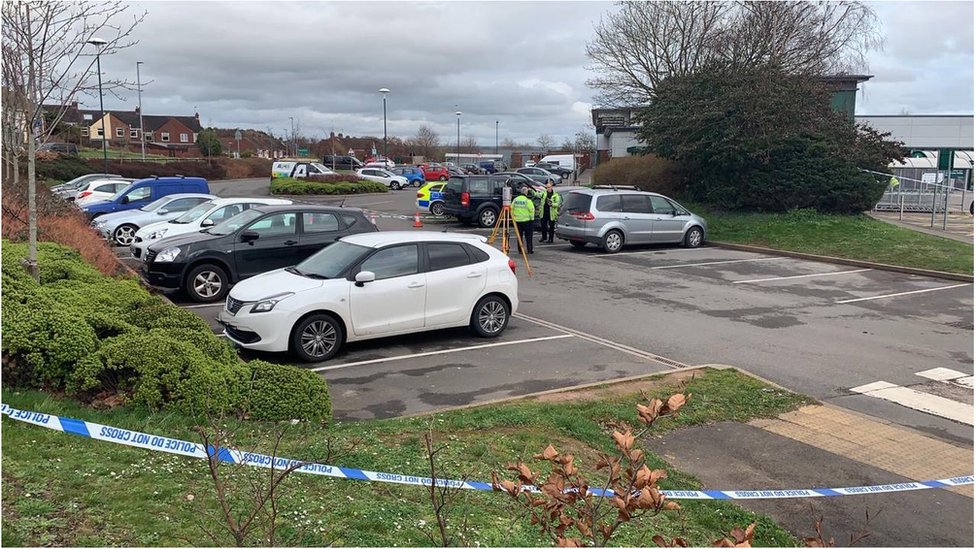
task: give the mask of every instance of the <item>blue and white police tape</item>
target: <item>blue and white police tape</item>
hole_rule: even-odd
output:
[[[216,451],[213,447],[206,448],[201,444],[114,427],[72,418],[16,409],[0,403],[0,412],[12,419],[37,426],[103,441],[161,452],[202,459],[209,457]],[[662,494],[671,499],[724,500],[803,498],[805,497],[829,497],[886,493],[956,487],[975,484],[971,475],[934,480],[875,485],[831,488],[759,490],[661,490]],[[261,454],[221,448],[216,450],[218,460],[230,463],[246,464],[257,467],[283,469],[301,464],[297,472],[330,477],[374,482],[429,486],[432,480],[427,477],[372,471],[306,462]],[[437,479],[436,485],[483,491],[492,491],[491,483],[472,481]],[[610,495],[600,490],[591,490],[595,495]]]

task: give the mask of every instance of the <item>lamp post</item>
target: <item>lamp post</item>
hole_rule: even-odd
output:
[[[145,144],[144,133],[143,116],[141,98],[141,80],[139,66],[144,62],[137,62],[137,80],[138,94],[139,110],[140,130],[141,152],[142,160],[145,161]]]
[[[460,121],[461,111],[456,111],[457,121],[457,151],[456,162],[457,162],[456,166],[460,167]]]
[[[294,154],[297,158],[297,149],[295,141],[294,117],[289,117],[290,121],[290,138],[289,155],[291,155],[294,148]]]
[[[103,173],[108,173],[107,148],[107,143],[108,133],[105,124],[105,114],[104,109],[102,83],[100,65],[100,54],[102,46],[107,44],[106,40],[97,37],[93,37],[86,42],[96,46],[96,61],[97,65],[100,107],[100,122],[102,130],[103,169]]]
[[[499,121],[496,120],[495,150],[495,154],[497,157],[498,151],[498,135]]]
[[[386,88],[381,88],[378,90],[383,96],[383,115],[384,121],[383,125],[384,129],[383,146],[383,155],[384,161],[388,161],[387,150],[387,94],[390,93],[390,90]]]

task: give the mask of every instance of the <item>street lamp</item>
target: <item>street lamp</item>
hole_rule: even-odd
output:
[[[107,148],[107,144],[108,132],[105,126],[105,114],[104,109],[102,83],[100,65],[100,56],[101,48],[108,43],[105,39],[93,37],[86,42],[96,46],[96,59],[98,76],[98,80],[100,104],[100,120],[102,131],[103,167],[103,173],[108,173]]]
[[[495,146],[495,154],[497,157],[498,151],[498,135],[499,121],[496,120],[496,125]]]
[[[296,158],[298,156],[296,143],[295,140],[294,117],[289,117],[290,121],[290,141],[291,145],[289,147],[289,155],[291,155],[294,147],[294,154]]]
[[[383,153],[384,161],[388,161],[387,150],[387,103],[386,105],[387,98],[387,94],[390,93],[390,90],[386,88],[381,88],[378,90],[383,96],[384,137],[383,140]]]
[[[461,111],[456,111],[457,121],[457,149],[456,166],[459,167],[461,163],[460,162],[460,121]]]
[[[139,136],[140,134],[141,148],[142,160],[145,161],[145,142],[144,133],[143,116],[141,98],[141,80],[139,66],[145,62],[137,62],[137,79],[138,95],[139,109],[140,129]]]

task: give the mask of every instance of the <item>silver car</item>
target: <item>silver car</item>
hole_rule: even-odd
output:
[[[96,180],[109,179],[122,179],[121,175],[115,174],[106,174],[94,173],[80,176],[65,183],[53,186],[49,189],[59,197],[70,200],[74,200],[81,188],[85,187],[89,183]]]
[[[213,195],[198,193],[179,193],[162,197],[138,209],[121,211],[107,214],[98,217],[92,222],[92,226],[105,238],[119,246],[128,246],[133,243],[135,234],[140,228],[153,223],[168,221],[178,217],[199,204],[217,198]]]
[[[680,243],[687,247],[699,247],[705,241],[707,225],[704,219],[692,213],[673,200],[657,193],[630,190],[593,188],[569,191],[563,195],[563,203],[556,224],[555,237],[569,241],[575,248],[583,248],[588,243],[595,243],[608,253],[617,253],[627,244]]]

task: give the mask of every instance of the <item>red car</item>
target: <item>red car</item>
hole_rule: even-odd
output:
[[[450,174],[447,168],[441,164],[433,163],[425,163],[418,166],[422,169],[426,181],[438,180],[441,181],[446,181],[450,178]]]

